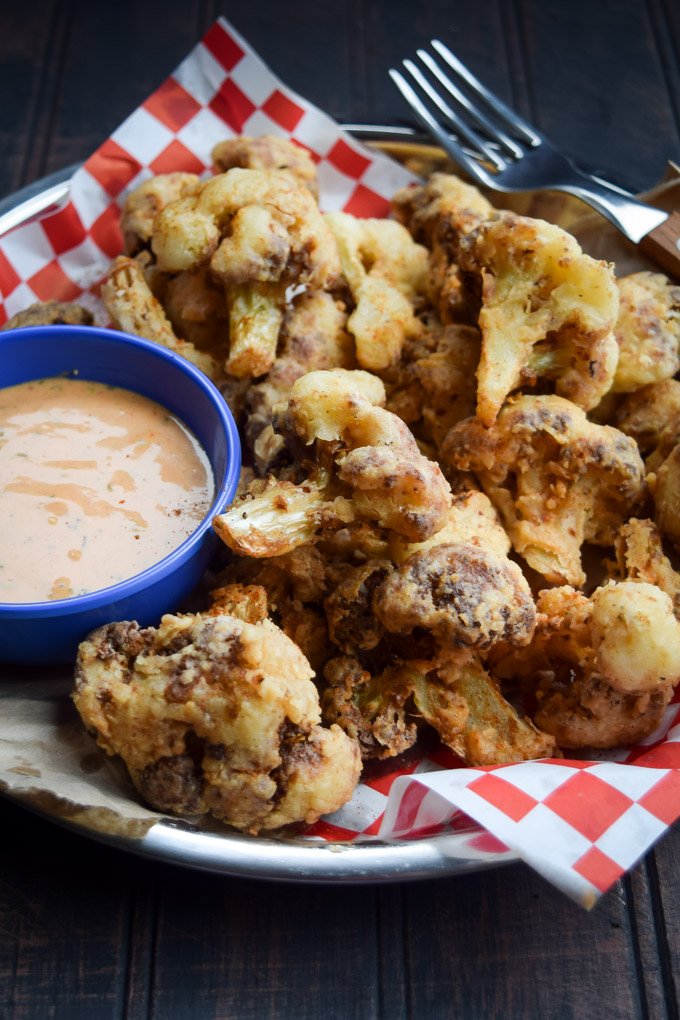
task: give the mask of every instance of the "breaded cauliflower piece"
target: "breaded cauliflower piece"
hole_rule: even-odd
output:
[[[574,238],[560,228],[549,223],[505,212],[485,221],[459,241],[459,266],[472,280],[481,283],[482,300],[479,323],[482,334],[482,350],[477,374],[478,386],[477,414],[484,425],[491,426],[508,394],[541,378],[554,379],[556,392],[587,410],[596,406],[613,382],[619,351],[612,334],[618,312],[618,294],[611,266],[584,255]]]
[[[311,823],[349,800],[360,774],[360,760],[356,745],[336,726],[328,729],[320,725],[320,705],[309,664],[295,644],[268,620],[253,624],[229,615],[164,616],[158,628],[140,629],[136,623],[109,624],[92,633],[79,647],[73,700],[86,726],[95,733],[101,748],[122,758],[141,796],[158,811],[190,815],[208,813],[238,829],[254,834],[296,823]]]
[[[218,170],[223,173],[235,167],[265,171],[277,171],[288,175],[295,183],[306,186],[316,198],[318,191],[316,166],[309,153],[291,140],[272,135],[264,135],[258,137],[238,136],[219,143],[212,150],[212,160]]]
[[[332,592],[324,601],[329,637],[338,648],[349,654],[357,654],[377,647],[385,633],[385,628],[375,612],[375,596],[384,579],[392,573],[393,567],[388,560],[370,559],[361,565],[346,567],[334,585]]]
[[[176,274],[165,279],[161,301],[166,315],[177,334],[201,350],[207,350],[218,360],[224,360],[229,343],[229,315],[223,287],[214,281],[205,266],[198,269]]]
[[[414,432],[418,438],[430,443],[437,449],[450,429],[459,421],[474,414],[476,403],[475,375],[480,355],[481,339],[479,332],[475,327],[460,325],[448,325],[427,330],[422,336],[405,344],[400,360],[383,375],[387,391],[387,409],[397,414]]]
[[[532,683],[538,678],[536,725],[554,735],[560,748],[609,748],[638,742],[655,729],[680,677],[680,624],[674,615],[671,598],[654,585],[634,580],[609,583],[597,589],[590,598],[567,586],[541,592],[538,601],[539,618],[534,639],[528,647],[514,650],[495,666],[499,675]]]
[[[405,228],[394,221],[379,219],[358,219],[340,212],[326,214],[326,221],[336,240],[343,274],[351,292],[355,307],[346,326],[355,339],[357,361],[360,367],[374,371],[387,368],[397,360],[405,342],[420,335],[422,327],[414,312],[415,305],[426,290],[427,270],[427,251],[414,242]]]
[[[255,607],[251,612],[259,612],[262,620],[268,615],[301,650],[315,671],[320,673],[333,652],[323,611],[318,606],[327,592],[326,577],[327,565],[315,546],[301,546],[284,555],[267,559],[234,558],[218,579],[221,585],[214,594],[220,604],[224,603],[231,615],[238,615],[250,622],[258,622],[244,615],[239,607],[245,602]],[[261,605],[251,592],[264,593],[264,613],[261,612]]]
[[[583,410],[563,398],[552,396],[523,396],[505,406],[493,427],[485,429],[477,418],[469,419],[452,428],[441,449],[442,461],[464,471],[474,471],[494,506],[498,509],[516,551],[550,583],[567,583],[579,586],[585,581],[580,549],[585,540],[598,545],[612,545],[617,528],[634,510],[645,494],[644,467],[634,441],[614,428],[589,423]]]
[[[396,192],[392,199],[392,210],[397,220],[407,226],[415,240],[432,248],[438,243],[448,245],[447,252],[451,260],[455,259],[458,243],[461,237],[494,214],[495,209],[476,187],[452,174],[437,172],[431,175],[424,184],[417,186],[407,186]]]
[[[203,183],[195,194],[170,203],[163,208],[154,221],[152,248],[163,271],[176,272],[195,268],[209,261],[214,274],[226,284],[232,285],[255,281],[262,282],[280,281],[322,287],[339,274],[338,256],[334,240],[308,189],[297,185],[281,174],[248,169],[234,168]]]
[[[416,629],[431,633],[444,648],[459,647],[487,649],[500,641],[525,645],[531,638],[535,624],[535,608],[529,586],[519,566],[493,550],[462,541],[448,544],[437,544],[413,554],[379,584],[373,596],[373,612],[387,632],[410,635]]]
[[[430,250],[427,295],[443,324],[472,320],[469,298],[463,286],[457,262],[460,238],[494,214],[494,208],[476,188],[451,174],[433,173],[422,186],[402,188],[393,198],[392,205],[396,219],[405,224],[416,241],[425,245]]]
[[[213,527],[220,538],[236,554],[257,558],[278,557],[318,539],[326,529],[338,528],[354,519],[355,513],[350,501],[342,496],[333,497],[327,488],[328,478],[322,474],[318,479],[310,480],[298,485],[271,477],[265,480],[255,479],[245,495],[237,498],[227,510],[213,519]]]
[[[445,665],[436,667],[424,662],[398,662],[375,676],[363,668],[357,658],[338,656],[327,664],[325,674],[328,685],[322,696],[324,719],[340,725],[359,744],[363,759],[382,759],[402,753],[415,744],[421,720],[432,726],[447,745],[469,765],[489,765],[549,756],[554,751],[554,739],[539,731],[528,719],[522,719],[505,699],[473,653],[461,652]]]
[[[154,219],[152,246],[159,268],[165,272],[187,271],[209,264],[211,273],[225,287],[229,312],[230,353],[225,366],[228,373],[240,377],[264,375],[274,363],[279,332],[284,312],[286,288],[292,284],[322,288],[339,278],[340,266],[336,244],[309,190],[280,173],[234,168],[203,183],[194,195],[169,203]]]
[[[680,381],[673,379],[666,379],[661,382],[651,384],[625,396],[616,412],[613,424],[623,432],[636,440],[642,454],[649,453],[660,445],[664,431],[675,418],[680,418]]]
[[[267,376],[260,382],[251,386],[247,396],[247,410],[246,437],[253,450],[258,471],[265,473],[285,444],[283,438],[274,433],[272,426],[274,406],[287,400],[293,383],[308,372],[339,367],[354,368],[354,343],[346,329],[347,315],[343,305],[326,292],[308,290],[294,298],[284,317],[281,330],[279,352]]]
[[[470,544],[486,550],[501,559],[506,558],[511,548],[511,542],[501,522],[498,512],[485,493],[477,490],[470,490],[453,494],[451,503],[444,526],[427,540],[417,543],[409,542],[399,535],[391,534],[388,541],[389,555],[393,562],[398,565],[403,563],[415,554],[434,547],[452,544]]]
[[[356,520],[372,521],[413,541],[424,540],[444,525],[451,498],[450,488],[438,466],[420,453],[416,441],[401,420],[377,404],[384,402],[384,386],[378,378],[366,372],[338,369],[309,373],[293,383],[288,404],[281,407],[276,423],[308,478],[298,486],[288,481],[272,481],[250,493],[247,502],[237,501],[213,522],[218,534],[232,550],[242,555],[261,556],[280,555],[302,544],[321,540],[328,530],[335,530]]]
[[[680,367],[680,288],[661,273],[639,272],[616,280],[619,293],[619,313],[614,332],[619,348],[619,356],[612,391],[618,393],[628,393],[674,376]]]
[[[367,372],[336,370],[310,373],[297,380],[293,387],[283,422],[284,432],[307,445],[317,442],[341,444],[334,456],[339,480],[349,485],[352,491],[352,500],[360,515],[414,541],[426,539],[443,526],[450,503],[450,488],[437,464],[422,456],[411,432],[397,416],[377,405],[384,402],[384,388],[378,379]]]
[[[46,302],[37,302],[10,318],[0,327],[0,331],[5,331],[43,325],[93,325],[93,316],[91,312],[79,304],[71,302],[48,301]]]
[[[127,255],[133,256],[150,247],[155,218],[170,202],[196,194],[202,184],[197,174],[182,172],[174,172],[157,175],[145,181],[127,195],[124,202],[121,218],[121,226],[124,242],[124,250]]]
[[[127,256],[119,256],[112,265],[108,277],[101,290],[102,298],[115,326],[121,330],[153,341],[186,358],[214,381],[220,381],[224,374],[218,364],[209,353],[197,350],[192,343],[177,336],[160,303],[154,296],[146,281],[142,268],[136,260]]]
[[[634,519],[627,522],[620,530],[615,539],[616,563],[616,579],[638,581],[642,581],[656,586],[668,595],[672,600],[676,617],[680,620],[680,576],[664,553],[660,534],[655,524],[650,520]]]
[[[676,549],[680,549],[680,435],[676,435],[677,442],[662,461],[661,457],[664,446],[663,441],[661,445],[648,460],[647,465],[650,470],[647,479],[654,503],[655,511],[654,516],[656,524],[663,535],[671,540]],[[676,424],[680,433],[680,418]]]

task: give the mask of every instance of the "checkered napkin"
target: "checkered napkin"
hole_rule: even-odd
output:
[[[388,212],[390,195],[414,178],[401,167],[343,134],[333,121],[280,82],[224,19],[219,20],[176,70],[106,141],[74,176],[68,203],[0,238],[0,323],[38,299],[78,300],[92,308],[100,322],[107,321],[97,294],[112,259],[123,249],[118,219],[125,196],[147,176],[172,170],[209,172],[213,144],[234,134],[287,136],[308,149],[317,163],[323,209],[341,209],[359,216],[382,216]],[[447,748],[400,760],[398,767],[362,782],[349,804],[311,828],[309,836],[329,840],[405,840],[457,832],[459,852],[466,860],[491,862],[520,857],[579,902],[588,906],[647,851],[680,814],[680,704],[670,705],[663,723],[644,745],[595,761],[550,760],[487,768],[464,768]]]
[[[386,216],[395,190],[416,179],[392,160],[366,148],[342,132],[333,120],[281,83],[226,20],[220,18],[168,79],[145,102],[127,118],[73,176],[68,204],[33,223],[20,227],[0,239],[0,323],[37,300],[76,300],[91,308],[100,323],[107,320],[97,296],[112,259],[122,251],[123,243],[119,225],[122,203],[129,192],[153,174],[179,170],[201,174],[211,168],[211,151],[215,143],[238,134],[287,136],[308,150],[315,160],[324,210],[343,210],[356,216]]]

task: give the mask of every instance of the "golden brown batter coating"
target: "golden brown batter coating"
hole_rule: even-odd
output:
[[[320,708],[311,668],[297,646],[267,619],[254,625],[229,615],[164,616],[159,627],[142,630],[134,623],[111,624],[92,633],[79,648],[74,701],[84,722],[107,752],[122,757],[139,792],[157,810],[177,814],[211,814],[220,820],[252,834],[296,823],[310,823],[348,801],[359,777],[360,761],[356,746],[337,726],[327,729],[320,725]]]
[[[400,360],[383,375],[387,391],[386,407],[404,420],[418,437],[432,444],[436,451],[449,430],[459,421],[474,414],[477,396],[475,374],[480,356],[481,336],[475,327],[460,325],[451,325],[427,330],[420,337],[405,344]]]
[[[507,404],[492,427],[486,430],[477,419],[469,419],[456,425],[442,445],[442,458],[462,471],[474,471],[502,518],[516,551],[549,582],[580,585],[586,580],[581,563],[581,547],[585,541],[610,546],[619,527],[645,495],[644,467],[634,441],[614,428],[590,423],[581,409],[563,398],[522,396]]]
[[[462,282],[458,262],[459,245],[462,237],[494,214],[494,208],[475,187],[450,174],[434,173],[422,186],[402,188],[392,199],[394,216],[407,226],[416,241],[426,245],[430,251],[426,291],[443,324],[475,321],[476,311]]]
[[[93,317],[90,311],[77,303],[52,301],[38,302],[11,317],[0,329],[5,331],[42,325],[93,325]]]
[[[506,678],[523,679],[532,685],[539,676],[537,725],[554,735],[559,745],[566,748],[608,748],[637,742],[655,729],[680,677],[680,623],[675,619],[671,598],[655,586],[642,581],[612,582],[597,589],[590,598],[567,586],[541,592],[538,599],[539,620],[533,640],[528,647],[514,650],[495,667],[498,674]]]
[[[337,722],[359,745],[364,759],[386,758],[402,753],[414,744],[423,721],[435,729],[442,740],[468,765],[485,765],[533,759],[553,755],[555,747],[553,737],[537,729],[529,720],[521,718],[505,699],[473,653],[463,650],[443,665],[436,666],[423,662],[400,662],[373,676],[357,660],[347,656],[339,656],[329,662],[324,672],[328,685],[322,697],[324,717],[328,722]]]
[[[360,367],[375,371],[387,368],[397,360],[405,343],[421,334],[422,326],[414,313],[426,290],[428,260],[427,251],[413,241],[407,230],[396,221],[375,219],[357,219],[345,213],[331,213],[326,216],[326,222],[335,237],[343,274],[350,290],[355,307],[348,320],[348,329],[355,339],[357,361]]]
[[[145,181],[126,196],[121,217],[121,229],[123,233],[125,254],[134,255],[150,246],[155,218],[162,209],[171,202],[195,194],[200,188],[200,178],[192,173],[175,172],[157,175]]]
[[[613,423],[619,429],[636,440],[642,454],[648,454],[661,444],[663,434],[667,428],[676,418],[680,420],[680,381],[673,379],[666,379],[661,382],[648,385],[628,395],[623,399],[616,412]]]
[[[116,327],[123,331],[151,340],[186,358],[214,381],[219,381],[224,373],[210,353],[197,350],[193,344],[177,336],[161,304],[152,293],[146,280],[141,266],[134,258],[119,256],[114,262],[101,291],[104,303]]]
[[[529,586],[518,565],[494,552],[469,543],[435,545],[416,553],[381,582],[373,597],[373,610],[387,632],[410,635],[416,628],[432,633],[444,648],[460,646],[485,649],[500,641],[524,645],[530,640],[535,624],[535,608]]]
[[[620,302],[614,334],[619,347],[619,358],[612,388],[614,392],[628,393],[672,377],[680,367],[680,288],[661,273],[639,272],[617,280]]]
[[[656,586],[668,595],[672,600],[676,617],[680,620],[680,576],[663,550],[661,536],[655,524],[651,520],[637,519],[633,518],[623,525],[615,539],[616,561],[616,579],[640,580]]]
[[[619,349],[611,333],[618,315],[618,294],[611,266],[583,254],[574,238],[553,224],[508,213],[500,213],[484,222],[460,240],[459,267],[481,286],[482,299],[479,323],[482,334],[482,349],[478,372],[478,416],[484,425],[492,425],[506,397],[516,389],[534,385],[538,378],[553,380],[556,392],[587,410],[596,406],[612,385]]]
[[[308,151],[288,139],[272,135],[264,135],[258,137],[238,136],[219,143],[212,149],[212,159],[218,170],[224,172],[235,167],[265,171],[277,171],[285,173],[298,184],[306,186],[316,198],[318,191],[316,165]]]

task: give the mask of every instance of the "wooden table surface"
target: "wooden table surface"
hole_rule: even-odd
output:
[[[680,833],[674,831],[588,915],[522,865],[455,878],[400,885],[335,888],[270,884],[203,874],[140,859],[63,830],[7,801],[0,801],[0,1018],[248,1018],[387,1018],[673,1018],[679,1016],[680,942]],[[285,81],[343,122],[403,122],[405,111],[384,70],[434,35],[440,35],[495,88],[582,163],[639,190],[661,178],[667,158],[680,158],[680,6],[672,0],[430,0],[424,9],[397,0],[225,3],[203,0],[97,3],[74,0],[0,0],[0,196],[89,154],[167,75],[220,13],[225,14]]]

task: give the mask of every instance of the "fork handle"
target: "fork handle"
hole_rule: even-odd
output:
[[[643,237],[638,246],[641,251],[660,265],[666,273],[680,280],[680,212],[676,211],[670,214],[666,220]]]

